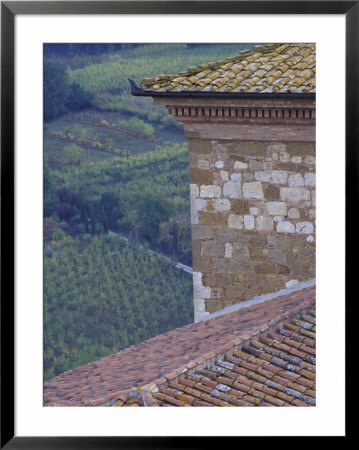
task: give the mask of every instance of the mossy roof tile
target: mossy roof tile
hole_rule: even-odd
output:
[[[186,70],[174,75],[160,75],[142,79],[141,89],[146,92],[210,92],[257,93],[315,93],[315,72],[316,50],[315,44],[305,43],[291,43],[281,44],[277,43],[260,46],[255,46],[253,50],[242,51],[237,55],[215,62],[190,67]]]

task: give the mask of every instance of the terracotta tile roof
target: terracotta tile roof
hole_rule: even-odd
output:
[[[144,91],[155,92],[222,92],[245,93],[315,93],[316,49],[315,44],[276,43],[259,46],[255,46],[253,50],[243,50],[240,54],[220,61],[188,67],[188,69],[175,75],[160,75],[143,79],[141,87]]]
[[[168,403],[182,405],[181,401],[173,393],[174,385],[169,383],[179,383],[179,377],[186,372],[193,374],[188,378],[182,377],[180,383],[192,382],[198,376],[197,382],[208,388],[203,377],[211,378],[198,370],[207,370],[213,375],[212,365],[221,367],[218,361],[224,357],[225,363],[234,364],[238,369],[237,375],[242,375],[241,371],[249,369],[244,365],[253,363],[245,358],[259,357],[269,362],[271,366],[280,367],[284,373],[274,375],[285,379],[298,373],[303,384],[302,378],[311,381],[313,374],[313,364],[308,359],[311,354],[309,348],[314,348],[313,340],[315,331],[314,316],[306,311],[315,304],[315,286],[269,300],[263,303],[240,309],[225,315],[179,328],[91,363],[66,372],[44,383],[44,404],[51,406],[63,405],[72,406],[87,406],[122,404],[137,406],[147,402],[141,397],[148,392],[159,389],[155,399],[158,404]],[[278,335],[284,337],[282,342],[269,333],[265,339],[258,336],[281,324],[283,332],[275,331]],[[304,310],[308,313],[299,322],[292,318]],[[293,386],[286,385],[282,395],[288,395]],[[249,370],[256,376],[264,376],[253,367]],[[309,352],[305,359],[293,352]],[[196,398],[192,403],[198,405],[207,400]],[[295,358],[302,358],[299,366],[294,368]],[[202,365],[213,362],[210,368],[201,369]],[[223,391],[217,388],[220,396],[225,397]],[[130,391],[140,385],[143,389]],[[270,372],[270,368],[264,366],[263,370]],[[189,395],[188,391],[183,391],[183,395]],[[252,382],[260,382],[253,377]],[[162,394],[168,399],[160,398]],[[284,323],[288,319],[288,326]]]
[[[243,342],[240,347],[231,349],[199,366],[173,379],[156,386],[152,393],[142,389],[136,389],[118,399],[115,406],[315,406],[316,401],[315,384],[315,308],[304,311],[298,318],[282,322],[275,328]]]

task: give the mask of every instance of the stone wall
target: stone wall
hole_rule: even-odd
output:
[[[276,291],[299,281],[315,278],[315,142],[249,141],[221,139],[189,139],[190,159],[190,175],[194,284],[195,318],[200,321],[207,314],[255,296]]]
[[[245,97],[223,98],[215,96],[209,98],[189,97],[154,97],[154,103],[167,106],[170,114],[184,124],[184,132],[189,141],[190,159],[190,170],[195,322],[204,319],[210,313],[261,294],[272,293],[301,281],[314,279],[315,273],[315,98],[304,97],[286,98]]]

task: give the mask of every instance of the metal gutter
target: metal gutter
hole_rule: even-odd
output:
[[[228,92],[204,92],[200,91],[196,92],[189,92],[185,91],[179,92],[161,92],[147,91],[137,86],[133,80],[129,79],[132,96],[166,97],[189,98],[237,98],[268,99],[316,99],[316,93],[250,93]]]

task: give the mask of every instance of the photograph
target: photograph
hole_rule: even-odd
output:
[[[43,407],[219,407],[316,406],[316,42],[190,43],[43,42],[43,65]]]

